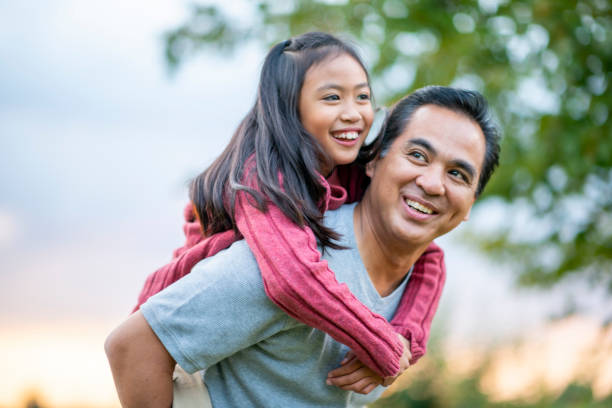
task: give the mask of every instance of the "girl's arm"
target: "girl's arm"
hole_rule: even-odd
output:
[[[384,377],[396,376],[399,370],[403,347],[394,331],[383,317],[373,313],[353,296],[346,286],[339,283],[325,261],[321,260],[314,235],[309,228],[300,228],[285,217],[277,207],[268,202],[268,211],[263,213],[249,204],[249,197],[240,191],[237,195],[235,214],[237,226],[257,259],[266,291],[271,300],[297,320],[324,331],[351,348],[362,362]],[[411,363],[415,363],[424,353],[432,319],[436,309],[445,277],[442,250],[434,244],[417,262],[393,321],[395,329],[410,341]],[[361,173],[356,166],[339,178],[345,180],[349,186],[349,199],[353,201],[361,196],[363,186]],[[334,202],[333,208],[339,206],[340,202]]]
[[[411,356],[410,364],[415,364],[425,353],[432,320],[437,308],[445,281],[446,275],[443,250],[432,242],[415,264],[398,308],[391,322],[394,328],[410,342]]]
[[[381,317],[372,313],[355,298],[345,286],[339,284],[325,261],[321,261],[312,232],[308,229],[300,229],[287,219],[278,209],[270,205],[270,214],[264,214],[240,201],[244,211],[235,211],[241,232],[250,231],[248,243],[258,259],[268,296],[289,314],[297,319],[327,332],[335,338],[352,348],[363,362],[383,376],[391,376],[397,373],[402,350],[396,345],[400,342],[390,334],[388,323]],[[442,249],[430,247],[417,263],[392,323],[396,330],[411,342],[412,365],[424,354],[432,317],[435,312],[445,277]],[[187,274],[196,263],[226,247],[238,238],[230,230],[204,239],[190,204],[185,211],[186,223],[184,229],[187,240],[185,246],[174,251],[175,259],[149,276],[140,294],[134,311],[151,296]],[[325,271],[318,283],[322,298],[308,292],[309,279],[296,285],[291,281],[275,282],[274,269],[269,275],[272,266],[280,266],[280,272],[293,269],[292,259],[302,264],[298,268],[310,275],[319,270]],[[272,241],[265,240],[261,230],[272,231],[264,228],[256,230],[243,214],[253,215],[253,222],[259,215],[274,228],[285,228],[285,234],[269,234]],[[331,300],[337,307],[328,308],[325,300],[334,295],[335,289],[340,297]],[[275,248],[272,258],[266,260],[266,248]],[[282,258],[276,248],[281,248],[288,252],[287,258]],[[302,309],[307,315],[302,319],[299,314]],[[342,202],[336,201],[332,207],[338,207]],[[286,235],[293,238],[286,241]],[[316,265],[309,270],[309,264]],[[297,288],[298,292],[294,293],[292,288]]]
[[[288,314],[301,322],[330,334],[333,338],[351,348],[362,362],[383,377],[395,376],[400,370],[400,359],[403,353],[403,346],[393,328],[383,317],[372,312],[352,294],[346,285],[338,283],[333,272],[328,267],[327,262],[321,259],[313,232],[307,227],[301,228],[288,219],[279,208],[269,202],[265,213],[260,211],[249,203],[249,193],[238,192],[236,198],[235,218],[238,228],[246,240],[256,259],[261,272],[265,290],[270,299]]]
[[[183,213],[185,222],[183,226],[184,235],[186,240],[184,246],[176,249],[173,253],[173,259],[177,258],[183,253],[204,239],[205,237],[202,232],[202,228],[196,215],[193,203],[189,202],[184,208]]]
[[[410,365],[414,364],[425,352],[431,321],[436,309],[445,277],[445,270],[442,250],[432,243],[415,264],[411,277],[412,287],[405,290],[402,301],[391,323],[403,336],[414,354],[410,359]],[[364,366],[355,356],[349,359],[350,352],[340,366],[329,373],[328,378],[328,383],[350,391],[366,394],[372,391],[374,387],[380,384],[388,386],[396,379],[388,377],[384,380],[369,372],[369,368]],[[419,316],[423,316],[423,320],[419,320]],[[412,337],[412,342],[406,339]]]

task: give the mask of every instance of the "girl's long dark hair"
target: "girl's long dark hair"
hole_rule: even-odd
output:
[[[323,247],[339,248],[333,242],[338,236],[333,230],[324,226],[322,222],[323,217],[319,206],[326,193],[318,171],[329,159],[314,138],[304,128],[300,120],[298,108],[300,93],[306,73],[310,67],[334,56],[348,54],[358,62],[367,74],[365,67],[354,49],[343,41],[329,34],[317,32],[310,32],[275,45],[267,55],[263,65],[255,104],[240,124],[222,154],[203,172],[192,181],[190,195],[204,232],[208,235],[236,228],[234,210],[237,191],[246,191],[249,195],[249,203],[266,212],[268,199],[296,224],[309,227]],[[254,167],[251,166],[251,156],[254,160]],[[278,176],[282,174],[282,186]],[[257,185],[259,191],[250,187]]]

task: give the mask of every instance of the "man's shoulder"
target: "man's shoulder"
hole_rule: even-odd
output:
[[[191,372],[206,368],[251,345],[276,334],[287,325],[288,316],[268,299],[254,257],[245,242],[237,242],[215,255],[198,263],[191,272],[148,300],[141,308],[146,320],[172,356],[182,367]]]
[[[253,269],[257,269],[257,263],[253,254],[245,240],[238,240],[233,243],[227,248],[220,251],[213,256],[208,257],[201,260],[193,267],[192,271],[196,271],[202,269],[219,269],[219,268],[227,270],[233,269],[246,268],[249,270]]]
[[[221,285],[229,290],[250,291],[255,295],[266,295],[263,291],[263,284],[257,262],[252,252],[247,244],[243,239],[235,242],[229,247],[210,257],[204,259],[194,266],[190,275],[202,282],[199,286],[204,287],[215,285]]]
[[[327,211],[325,214],[324,221],[325,225],[340,234],[342,237],[340,241],[345,241],[349,236],[354,234],[353,229],[353,215],[354,209],[357,203],[351,203],[349,204],[345,204],[337,209]],[[347,243],[340,242],[341,246]]]
[[[214,327],[218,326],[229,316],[233,316],[232,320],[233,324],[238,324],[239,316],[248,316],[253,321],[274,319],[277,314],[282,313],[269,299],[266,295],[263,282],[254,256],[246,243],[242,240],[234,243],[229,247],[210,257],[204,259],[194,266],[191,272],[151,298],[142,307],[152,309],[157,313],[166,313],[171,315],[179,311],[186,314],[195,312],[204,326],[212,322]],[[253,322],[241,322],[244,327]]]

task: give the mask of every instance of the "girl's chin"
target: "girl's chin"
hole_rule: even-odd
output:
[[[358,148],[355,152],[347,155],[339,155],[333,159],[332,160],[333,164],[334,162],[334,167],[337,166],[349,164],[353,163],[357,158],[358,154]]]

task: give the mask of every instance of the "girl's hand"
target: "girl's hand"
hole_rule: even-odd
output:
[[[403,349],[403,353],[400,359],[400,369],[399,373],[395,376],[391,377],[386,377],[381,385],[388,386],[392,384],[410,365],[410,361],[412,357],[410,349],[410,342],[404,337],[400,334],[397,335],[404,347]]]
[[[383,378],[366,366],[356,357],[352,351],[349,351],[341,363],[340,367],[331,371],[328,375],[326,382],[329,385],[333,385],[347,391],[353,391],[362,394],[367,394],[383,383]]]

